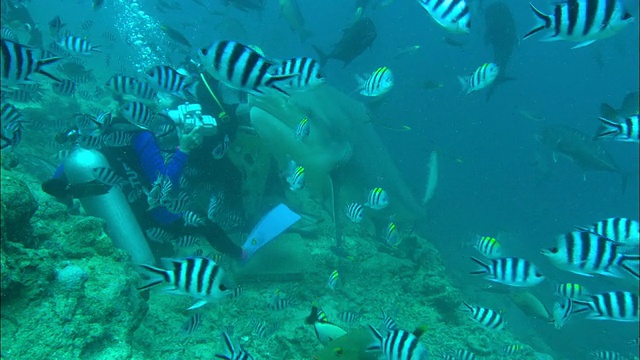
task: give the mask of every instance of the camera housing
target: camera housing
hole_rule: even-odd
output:
[[[178,106],[176,110],[167,110],[166,115],[173,120],[178,127],[180,127],[183,132],[190,132],[196,127],[200,127],[203,136],[213,136],[217,134],[217,122],[215,118],[209,115],[203,115],[201,105],[199,104],[192,104],[187,103]]]

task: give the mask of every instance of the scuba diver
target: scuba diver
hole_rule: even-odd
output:
[[[227,234],[229,218],[233,219],[233,226],[239,227],[244,217],[242,206],[242,174],[225,155],[231,137],[235,136],[239,123],[235,109],[241,103],[226,105],[227,113],[203,77],[204,84],[214,102],[199,98],[199,104],[186,103],[161,113],[160,129],[168,126],[173,129],[157,132],[131,123],[123,118],[109,115],[107,120],[94,121],[99,127],[87,134],[76,126],[57,135],[56,140],[61,143],[68,142],[76,144],[65,160],[58,168],[53,177],[42,184],[43,191],[68,204],[77,197],[87,213],[105,220],[107,233],[118,247],[128,252],[136,263],[151,264],[164,257],[175,257],[172,239],[189,247],[204,237],[215,250],[236,260],[245,260],[263,246],[301,218],[281,203],[260,221],[243,246],[238,246]],[[191,205],[203,205],[201,199],[210,200],[198,210]],[[96,137],[101,138],[99,146],[92,146]]]

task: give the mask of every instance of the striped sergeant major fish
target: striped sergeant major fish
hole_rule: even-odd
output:
[[[592,232],[607,238],[613,241],[627,245],[633,245],[638,246],[640,241],[640,225],[638,221],[632,219],[620,217],[616,217],[614,218],[610,218],[599,221],[587,227],[576,227],[577,230]]]
[[[193,81],[187,76],[181,73],[177,70],[169,66],[156,66],[147,72],[146,74],[152,87],[153,87],[158,91],[169,93],[180,97],[184,99],[195,98],[195,87],[198,82]]]
[[[268,88],[278,91],[287,96],[287,92],[280,88],[277,83],[292,79],[299,74],[275,75],[275,71],[274,64],[256,51],[245,45],[232,41],[224,41],[216,41],[208,48],[202,48],[198,52],[201,62],[205,70],[218,80],[230,87],[247,92],[254,95],[265,95],[264,90]]]
[[[367,351],[380,350],[384,354],[386,359],[393,360],[427,360],[427,351],[425,347],[419,340],[420,336],[424,333],[424,328],[418,328],[412,333],[400,329],[391,331],[385,337],[374,327],[369,325],[370,330],[377,342],[367,348]]]
[[[375,210],[380,210],[386,208],[389,204],[389,199],[387,194],[385,190],[379,187],[371,189],[367,197],[367,201],[364,205],[369,207]]]
[[[597,40],[613,36],[632,21],[633,17],[625,8],[621,0],[568,0],[555,4],[553,15],[544,14],[531,3],[530,6],[534,13],[544,23],[529,31],[524,37],[524,40],[545,29],[550,29],[554,31],[541,41],[552,41],[565,40],[579,42],[573,49],[583,47],[591,44]]]
[[[359,223],[363,220],[364,214],[364,210],[362,205],[354,202],[349,204],[345,207],[345,213],[346,215],[349,219],[350,220],[355,223]]]
[[[548,257],[551,262],[559,268],[577,274],[585,276],[592,276],[595,274],[613,277],[623,277],[623,270],[637,279],[640,279],[640,273],[638,269],[638,264],[640,260],[640,255],[625,254],[621,253],[621,249],[622,245],[595,233],[584,231],[574,231],[569,233],[559,236],[557,246],[550,249],[543,249],[542,254]]]
[[[587,319],[598,320],[610,320],[624,322],[638,322],[639,300],[638,295],[631,292],[622,291],[609,292],[591,295],[587,301],[579,300],[572,300],[575,304],[584,306],[584,308],[574,310],[575,313],[587,312]]]
[[[225,344],[225,345],[229,354],[217,354],[213,357],[226,360],[253,360],[253,358],[241,345],[237,350],[234,346],[230,338],[226,331],[222,334]]]
[[[455,353],[455,358],[458,360],[474,360],[477,358],[475,353],[465,349],[458,349]]]
[[[475,249],[479,252],[484,256],[488,258],[492,258],[493,259],[502,257],[502,249],[501,245],[494,237],[486,236],[481,236],[477,235],[476,238]]]
[[[552,312],[553,322],[556,329],[560,329],[567,323],[571,316],[574,310],[573,299],[566,297],[554,303]]]
[[[512,257],[492,259],[489,265],[476,258],[471,257],[472,260],[481,266],[481,269],[471,272],[471,274],[478,275],[486,274],[486,279],[492,281],[500,283],[505,285],[517,287],[529,287],[534,286],[543,281],[545,277],[540,273],[534,264],[524,259]]]
[[[287,174],[286,180],[290,187],[290,191],[297,191],[303,188],[305,183],[305,168],[296,164],[295,161],[292,160],[289,165],[288,176]]]
[[[470,33],[470,10],[465,0],[417,0],[421,5],[439,25],[449,31],[457,33]]]
[[[138,98],[145,99],[152,99],[157,96],[157,92],[153,89],[149,83],[145,82],[141,82],[134,78],[122,75],[115,75],[108,80],[105,85],[110,90],[116,93],[126,95],[132,95]]]
[[[579,284],[573,283],[563,283],[561,284],[556,284],[555,290],[555,294],[559,296],[571,299],[578,299],[585,298],[589,293],[585,288],[585,287]]]
[[[458,76],[459,81],[464,92],[465,90],[467,94],[483,89],[491,85],[499,75],[500,69],[498,65],[494,63],[485,63],[479,67],[473,72],[471,76]]]
[[[1,39],[1,62],[2,74],[1,78],[2,82],[2,88],[9,88],[15,85],[20,84],[32,83],[34,81],[29,77],[35,73],[41,74],[57,82],[62,81],[48,72],[43,68],[62,59],[61,57],[56,57],[40,58],[40,52],[32,48],[7,39]]]
[[[608,350],[602,350],[600,351],[593,351],[589,353],[593,360],[626,360],[626,357],[617,352],[612,351]]]
[[[607,139],[624,142],[640,142],[640,130],[639,117],[636,113],[636,115],[624,118],[621,122],[612,121],[603,117],[598,118],[601,122],[601,126],[594,139]]]
[[[182,259],[163,259],[163,262],[169,263],[172,268],[169,270],[163,269],[148,265],[141,265],[144,269],[157,276],[151,279],[148,283],[138,288],[138,290],[145,290],[161,284],[166,283],[170,285],[166,290],[169,293],[181,295],[189,295],[199,300],[187,310],[195,309],[204,305],[208,302],[219,300],[231,295],[232,291],[224,283],[224,270],[214,261],[205,257],[190,257]]]
[[[502,330],[505,325],[505,321],[500,313],[491,309],[477,306],[472,306],[464,301],[463,303],[466,308],[466,310],[470,313],[469,317],[484,327],[488,329],[495,330]]]
[[[358,89],[361,95],[371,97],[375,97],[383,95],[390,91],[394,84],[394,80],[393,75],[390,69],[386,67],[380,67],[373,72],[366,80],[358,76],[355,77],[359,84]]]
[[[294,75],[291,79],[282,84],[285,85],[292,89],[301,90],[313,89],[314,88],[325,83],[326,79],[320,75],[320,65],[318,61],[308,57],[299,57],[282,61],[280,65],[275,68],[275,75],[280,76]]]
[[[303,117],[305,118],[301,119],[297,127],[296,126],[295,136],[297,140],[302,141],[307,138],[310,134],[310,125],[308,121],[308,117]]]
[[[87,55],[93,52],[101,52],[98,45],[92,45],[89,41],[84,38],[79,37],[70,35],[60,39],[57,43],[60,47],[68,51],[73,53]]]

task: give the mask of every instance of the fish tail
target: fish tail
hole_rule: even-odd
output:
[[[42,69],[42,67],[52,64],[62,59],[62,57],[52,57],[50,58],[42,59],[37,61],[36,70],[37,73],[44,75],[57,82],[61,82],[62,81],[58,78]]]
[[[537,9],[534,5],[530,3],[530,6],[536,16],[544,22],[544,24],[538,26],[529,31],[522,39],[526,39],[538,32],[544,30],[542,29],[550,28],[552,25],[552,20],[550,16],[543,13]]]
[[[636,255],[622,255],[619,262],[620,267],[631,275],[636,279],[640,279],[640,267],[639,269],[640,261],[640,256]],[[634,264],[629,266],[626,262],[633,262]]]
[[[621,133],[622,133],[622,124],[610,120],[603,117],[598,117],[601,122],[601,126],[595,138],[596,139],[611,137],[613,137]]]
[[[469,88],[468,83],[469,77],[462,76],[458,76],[458,79],[462,88],[462,92],[466,92],[467,93],[469,92]]]
[[[469,273],[475,275],[488,274],[491,272],[489,266],[480,260],[474,257],[471,257],[471,259],[482,267],[482,268],[471,272]]]
[[[170,282],[170,276],[168,271],[163,269],[158,268],[148,265],[139,265],[143,268],[153,274],[159,275],[161,278],[151,280],[146,284],[138,288],[138,290],[145,290],[151,288],[160,284],[164,282]]]

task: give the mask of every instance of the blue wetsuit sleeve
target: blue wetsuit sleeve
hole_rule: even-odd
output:
[[[66,175],[64,171],[64,162],[57,167],[52,177],[54,179],[67,180],[66,177]]]
[[[138,157],[143,176],[151,183],[157,178],[157,172],[164,173],[165,171],[164,159],[163,159],[159,148],[155,139],[151,133],[147,131],[143,131],[134,135],[132,142],[132,146]]]

